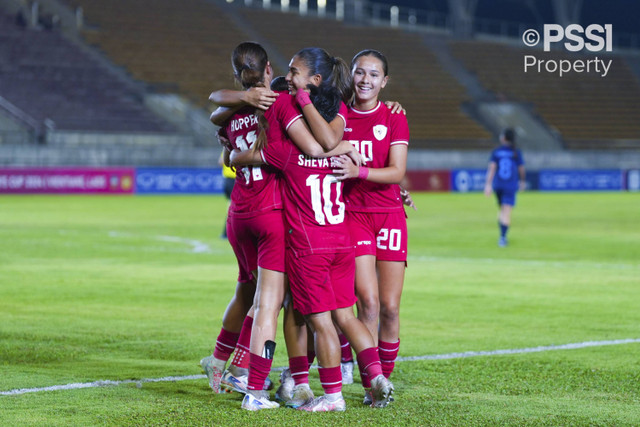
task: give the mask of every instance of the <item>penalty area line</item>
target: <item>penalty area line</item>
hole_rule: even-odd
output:
[[[485,356],[508,355],[579,349],[585,348],[640,343],[640,338],[625,339],[598,341],[586,341],[586,342],[515,349],[507,349],[487,351],[473,351],[441,354],[420,356],[400,357],[395,360],[398,362],[432,360],[439,360],[456,359]],[[145,378],[137,380],[102,380],[84,383],[74,383],[44,387],[15,389],[7,391],[0,391],[0,396],[8,396],[39,392],[82,389],[116,386],[126,384],[136,384],[137,387],[141,387],[143,383],[170,382],[205,379],[207,375],[190,375],[188,376],[169,376],[157,378]],[[281,371],[286,368],[282,367],[272,369],[275,371]]]

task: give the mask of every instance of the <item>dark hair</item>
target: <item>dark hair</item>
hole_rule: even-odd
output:
[[[264,87],[264,76],[268,61],[268,57],[266,52],[260,44],[253,42],[244,42],[237,45],[232,54],[231,59],[235,78],[240,82],[244,89],[248,89],[254,87]],[[258,118],[259,134],[251,149],[258,152],[267,145],[266,130],[268,127],[268,122],[264,116],[264,111],[257,109],[255,114]]]
[[[516,144],[516,134],[514,129],[512,128],[507,128],[502,132],[502,136],[509,146],[513,151],[513,158],[517,158],[518,154]]]
[[[365,49],[356,54],[353,58],[351,62],[351,66],[350,68],[352,72],[356,62],[360,57],[365,56],[374,56],[382,62],[384,75],[386,77],[388,74],[388,62],[384,54],[376,50],[372,49]]]
[[[283,92],[288,90],[288,84],[286,80],[285,76],[276,76],[271,82],[270,89],[276,92]]]
[[[341,99],[341,95],[338,89],[332,86],[326,85],[316,86],[309,84],[308,87],[310,90],[310,98],[313,104],[325,121],[330,122],[337,116],[340,107]]]
[[[352,95],[350,71],[345,61],[338,57],[330,56],[326,50],[318,47],[309,47],[301,50],[293,56],[302,60],[309,69],[309,75],[319,74],[322,78],[321,85],[327,85],[335,87],[340,93],[343,101],[348,102]]]
[[[262,46],[254,42],[243,42],[236,47],[232,54],[231,59],[235,77],[245,89],[258,86],[264,86],[264,74],[268,61],[268,57],[266,52]]]

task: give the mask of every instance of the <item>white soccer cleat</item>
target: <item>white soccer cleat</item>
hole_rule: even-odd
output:
[[[291,408],[299,408],[313,401],[314,397],[313,391],[310,389],[309,384],[303,383],[294,386],[292,392],[291,398],[285,402],[285,406]]]
[[[350,362],[341,363],[342,384],[344,385],[353,384],[354,380],[353,379],[353,374],[354,364],[352,361]]]
[[[231,370],[226,370],[223,374],[221,380],[221,388],[225,391],[230,393],[234,391],[245,394],[247,393],[248,377],[247,375],[236,376],[229,371]]]
[[[332,412],[334,411],[341,412],[346,410],[346,404],[345,400],[341,397],[335,401],[331,401],[324,395],[323,395],[302,406],[297,409],[309,412]]]
[[[280,405],[276,402],[270,401],[267,393],[259,393],[255,395],[251,392],[247,392],[244,397],[240,408],[251,411],[256,411],[266,409],[274,409],[279,408]]]
[[[371,382],[371,392],[372,402],[370,406],[378,408],[386,407],[391,400],[394,389],[393,384],[383,375],[377,375]]]
[[[201,359],[200,364],[206,375],[208,379],[210,388],[216,393],[222,393],[220,385],[224,369],[226,362],[225,362],[216,358],[212,355]]]

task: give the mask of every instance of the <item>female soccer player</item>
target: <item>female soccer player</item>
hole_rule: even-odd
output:
[[[511,221],[511,213],[516,201],[516,194],[519,189],[524,191],[525,185],[525,173],[524,162],[521,151],[516,147],[515,132],[512,128],[505,129],[500,137],[500,146],[494,149],[491,154],[487,171],[484,192],[488,198],[494,190],[499,205],[498,222],[500,233],[498,244],[501,248],[507,246],[507,234]]]
[[[227,236],[237,258],[240,272],[235,296],[230,302],[223,318],[223,327],[218,337],[213,356],[202,359],[201,363],[209,379],[213,391],[220,392],[220,382],[225,383],[229,387],[243,391],[245,386],[239,378],[246,372],[226,372],[222,375],[226,363],[238,342],[237,359],[248,352],[254,315],[263,328],[268,321],[258,309],[245,318],[253,302],[257,279],[260,300],[266,302],[269,297],[279,298],[264,290],[279,289],[284,286],[284,231],[282,217],[281,183],[276,169],[258,166],[237,169],[236,183],[232,192],[227,224]],[[232,56],[234,75],[246,90],[255,87],[269,85],[272,73],[265,50],[257,43],[242,43],[234,49]],[[236,111],[228,119],[222,133],[227,137],[232,148],[249,149],[258,138],[258,124],[261,114],[250,106]],[[248,368],[248,360],[243,363],[238,360],[237,364]],[[225,150],[227,164],[229,151]],[[238,335],[239,325],[242,330]]]
[[[380,90],[388,83],[388,67],[386,57],[376,50],[364,50],[354,56],[351,66],[353,80],[354,100],[349,108],[345,138],[354,144],[364,158],[367,166],[358,167],[343,158],[333,172],[342,176],[338,179],[359,178],[345,182],[346,206],[352,242],[356,247],[356,293],[358,297],[358,317],[367,327],[377,343],[384,375],[388,378],[392,373],[399,348],[399,307],[403,286],[407,255],[407,227],[401,192],[399,185],[405,175],[409,135],[409,130],[406,116],[392,113],[379,99]],[[364,389],[370,388],[370,378],[360,370]],[[364,404],[370,404],[371,392],[366,390]]]
[[[323,49],[314,47],[301,50],[291,59],[289,71],[285,79],[290,93],[296,95],[297,103],[314,135],[325,150],[333,148],[342,138],[346,120],[346,105],[339,100],[350,97],[350,75],[348,66],[342,59],[332,57]],[[287,387],[282,386],[275,396],[291,407],[298,407],[311,400],[313,395],[308,383],[308,359],[304,325],[296,324],[291,304],[287,304],[285,316],[285,336],[292,376],[288,377]],[[221,90],[211,94],[210,99],[221,106],[211,115],[214,123],[220,124],[241,106],[249,104],[264,111],[277,99],[278,94],[265,88],[257,87],[244,91]],[[294,142],[300,144],[300,137],[295,131],[300,124],[296,124],[291,131]],[[317,108],[310,100],[309,92],[313,89],[314,102],[325,101]]]

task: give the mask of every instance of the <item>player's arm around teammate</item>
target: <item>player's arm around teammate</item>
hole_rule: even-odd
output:
[[[405,174],[409,135],[408,124],[404,115],[391,113],[379,100],[380,91],[386,86],[389,78],[386,58],[379,51],[367,50],[357,54],[352,61],[351,70],[353,79],[354,101],[349,110],[345,138],[357,146],[367,162],[366,166],[356,167],[343,159],[333,173],[343,175],[341,179],[358,178],[346,181],[345,196],[352,240],[356,248],[356,293],[358,297],[358,318],[362,320],[376,340],[385,376],[390,377],[399,348],[399,310],[406,264],[407,242],[406,218],[399,186]],[[365,377],[363,385],[367,386]]]

